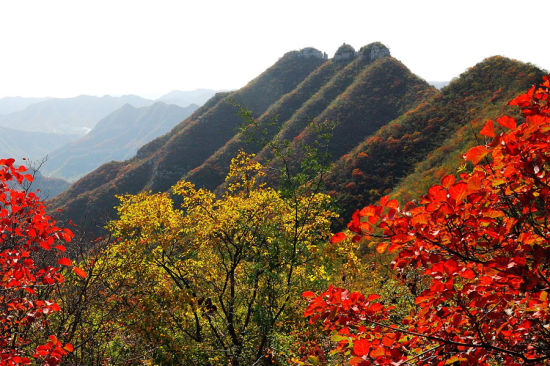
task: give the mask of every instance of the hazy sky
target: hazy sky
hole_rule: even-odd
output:
[[[0,0],[0,96],[43,96],[68,97],[83,94],[99,95],[132,93],[152,97],[175,89],[188,90],[196,88],[233,89],[241,87],[272,64],[287,51],[312,46],[331,55],[345,41],[357,49],[371,42],[380,41],[390,48],[392,54],[418,75],[430,81],[450,80],[486,57],[498,54],[528,62],[550,70],[550,48],[544,41],[547,31],[545,13],[548,9],[548,1],[466,0],[456,1],[388,0],[364,1],[280,0],[220,0],[173,1],[107,0],[82,1],[78,0]]]

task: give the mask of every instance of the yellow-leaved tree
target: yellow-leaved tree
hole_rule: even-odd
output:
[[[119,217],[107,227],[118,240],[108,248],[106,257],[118,272],[108,280],[117,292],[107,300],[119,302],[120,324],[128,338],[115,341],[112,347],[120,347],[119,353],[132,352],[132,347],[150,351],[151,359],[166,363],[251,365],[271,362],[269,354],[277,335],[290,332],[300,321],[300,292],[321,287],[337,268],[329,241],[331,220],[337,216],[330,208],[330,196],[306,189],[295,190],[293,195],[286,195],[259,182],[263,173],[262,166],[253,160],[253,156],[241,153],[232,161],[223,194],[218,195],[182,180],[172,187],[173,198],[167,193],[143,193],[120,196]]]

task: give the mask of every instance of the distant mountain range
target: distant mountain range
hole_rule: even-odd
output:
[[[136,107],[152,105],[153,101],[136,96],[131,95],[119,97],[106,96],[100,97],[83,95],[73,98],[54,98],[45,100],[38,103],[32,104],[22,110],[5,115],[0,116],[0,126],[26,131],[54,133],[61,134],[78,134],[83,135],[91,130],[99,120],[126,104],[130,104]]]
[[[66,190],[71,185],[68,181],[58,178],[53,178],[44,176],[40,171],[36,171],[34,175],[34,179],[31,185],[31,191],[35,192],[42,200],[46,200],[51,199]]]
[[[22,110],[31,105],[32,105],[46,100],[50,98],[37,98],[15,97],[5,97],[0,99],[0,115],[8,114]]]
[[[40,161],[48,155],[47,173],[67,179],[74,180],[100,165],[113,159],[125,159],[131,157],[140,146],[165,133],[176,124],[184,119],[207,100],[214,95],[215,91],[207,89],[199,89],[191,91],[173,91],[155,101],[132,95],[117,97],[110,96],[98,97],[84,95],[72,98],[38,98],[6,97],[0,99],[0,156],[7,156],[19,159],[24,157],[32,161]],[[95,131],[95,125],[102,120],[100,128]],[[95,132],[90,135],[84,135],[91,131]],[[166,104],[177,104],[170,107]],[[70,143],[63,149],[58,149]]]
[[[98,122],[88,134],[53,151],[49,154],[47,162],[43,165],[43,172],[50,176],[60,177],[68,180],[73,181],[103,164],[112,160],[123,160],[132,157],[141,146],[157,137],[166,133],[173,127],[187,117],[199,107],[194,104],[183,108],[176,105],[170,105],[158,102],[150,106],[137,108],[127,104],[123,106]]]
[[[182,177],[200,186],[215,189],[222,183],[230,160],[239,149],[257,153],[257,159],[272,168],[278,168],[278,164],[264,143],[271,141],[286,141],[296,154],[291,164],[298,166],[303,157],[300,142],[314,143],[315,134],[310,122],[336,121],[328,147],[333,163],[325,178],[328,190],[342,208],[343,221],[347,221],[352,211],[389,193],[401,197],[448,172],[456,171],[463,151],[476,143],[474,130],[480,122],[476,118],[489,118],[504,112],[513,113],[505,104],[507,100],[541,78],[545,72],[533,66],[499,56],[491,57],[472,67],[440,91],[410,72],[405,65],[391,57],[388,49],[380,43],[372,43],[356,51],[350,45],[343,45],[330,60],[321,52],[311,48],[289,52],[245,87],[235,91],[218,93],[170,131],[140,148],[135,156],[123,162],[109,162],[78,180],[65,192],[50,202],[52,209],[62,209],[62,215],[92,230],[103,227],[106,221],[113,217],[117,194],[139,192],[143,190],[165,191]],[[240,132],[242,107],[249,110],[263,134],[264,142],[249,142]]]

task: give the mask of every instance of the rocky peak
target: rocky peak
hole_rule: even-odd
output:
[[[370,63],[380,58],[385,57],[390,57],[391,55],[389,50],[386,46],[379,42],[374,42],[363,47],[359,50],[359,54],[361,58],[366,58]]]
[[[347,61],[355,58],[357,54],[355,50],[352,46],[345,43],[343,45],[339,47],[334,56],[334,60],[337,61]]]
[[[326,59],[328,58],[327,54],[316,49],[311,47],[306,47],[308,48],[304,48],[299,51],[299,56],[307,58],[310,58]]]

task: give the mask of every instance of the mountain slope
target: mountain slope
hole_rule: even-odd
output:
[[[348,152],[363,140],[383,126],[419,103],[436,94],[436,90],[424,81],[413,74],[400,62],[390,57],[385,57],[375,62],[359,74],[352,84],[348,87],[336,98],[330,104],[324,111],[314,118],[315,122],[332,121],[337,123],[327,147],[329,153],[334,160]],[[304,142],[310,146],[318,136],[314,127],[310,125],[305,128],[294,140],[290,147],[298,150],[298,144]]]
[[[167,132],[197,109],[196,104],[184,108],[174,105],[168,105],[161,102],[157,102],[151,106],[136,108],[128,104],[125,105],[100,121],[87,135],[60,148],[50,153],[48,159],[42,170],[49,175],[73,181],[98,167],[102,164],[112,160],[124,160],[133,156],[142,145]]]
[[[340,71],[309,100],[293,114],[291,118],[283,124],[281,130],[275,138],[276,141],[291,141],[301,133],[313,119],[323,112],[326,108],[354,82],[359,74],[363,71],[365,67],[380,58],[390,56],[389,49],[380,43],[375,42],[361,48],[359,52],[359,58],[351,55],[356,53],[351,46],[344,44],[336,51],[334,59],[339,63],[349,63]],[[258,155],[259,159],[266,161],[271,160],[272,156],[267,148],[261,151]]]
[[[327,176],[327,187],[343,208],[343,217],[348,218],[354,210],[367,204],[390,192],[404,177],[413,172],[415,165],[427,159],[432,151],[442,146],[442,155],[453,152],[445,147],[446,140],[451,138],[459,132],[469,128],[471,120],[491,118],[502,113],[501,107],[515,95],[525,90],[543,75],[542,71],[533,66],[498,56],[487,59],[471,68],[456,79],[437,96],[407,112],[379,130],[337,161]],[[411,179],[408,187],[421,186],[416,179]]]
[[[346,61],[355,60],[332,78],[289,119],[283,123],[281,132],[275,139],[281,139],[295,135],[298,128],[303,129],[291,145],[291,149],[299,152],[298,145],[304,141],[311,145],[317,134],[314,127],[306,127],[310,121],[338,121],[327,150],[335,159],[348,151],[370,134],[386,123],[421,101],[437,93],[434,88],[415,76],[398,61],[389,57],[389,51],[381,44],[372,44],[361,49],[356,60],[354,49],[347,45],[342,46],[333,59],[331,64],[340,64],[336,61],[338,54],[348,54]],[[229,162],[240,147],[248,152],[257,152],[253,148],[257,146],[232,143],[219,150],[202,165],[189,173],[185,178],[196,184],[210,188],[214,188],[223,182]],[[324,110],[315,116],[305,117],[323,106]],[[258,158],[265,160],[268,155],[265,151]],[[374,57],[370,57],[371,50],[379,50]],[[336,96],[332,100],[328,99],[331,94]],[[301,161],[301,157],[297,157],[294,162]],[[270,168],[277,168],[272,163]],[[261,117],[259,123],[263,122]]]
[[[0,116],[0,126],[27,131],[56,133],[65,134],[84,134],[91,130],[99,120],[126,104],[130,104],[136,107],[148,106],[154,102],[137,96],[130,95],[119,97],[106,96],[100,97],[82,95],[74,98],[54,98],[30,105],[23,110]]]
[[[219,149],[200,165],[192,170],[186,175],[187,179],[200,186],[212,189],[222,183],[228,172],[230,162],[240,149],[250,153],[256,153],[263,147],[265,142],[273,138],[278,131],[281,121],[285,122],[296,110],[324,85],[342,68],[343,64],[329,60],[320,66],[294,89],[285,95],[272,105],[256,120],[251,139],[243,133],[236,133],[224,146]],[[253,141],[255,137],[264,141]]]
[[[214,97],[215,101],[206,103],[207,108],[202,108],[177,126],[168,134],[151,142],[139,150],[135,158],[123,163],[111,163],[109,169],[102,167],[79,180],[69,190],[52,201],[52,206],[62,208],[66,214],[77,222],[82,222],[85,217],[101,220],[102,216],[109,216],[113,214],[113,207],[117,202],[113,195],[124,192],[136,193],[143,189],[151,189],[155,191],[164,191],[182,177],[191,169],[199,165],[208,157],[232,138],[241,122],[235,103],[246,106],[256,115],[261,115],[268,107],[282,96],[292,90],[315,69],[325,62],[325,57],[313,56],[300,51],[294,51],[286,54],[272,66],[242,89],[231,93],[222,93]]]
[[[31,186],[31,190],[37,194],[40,198],[40,199],[44,201],[48,199],[51,199],[68,189],[71,183],[59,178],[55,178],[47,177],[40,173],[40,171],[37,171],[34,176],[34,179]]]

